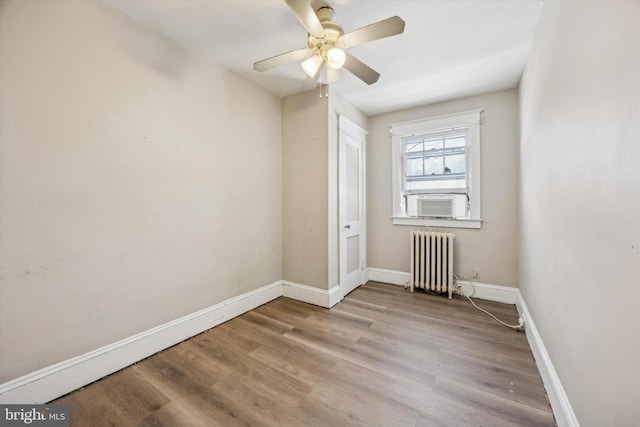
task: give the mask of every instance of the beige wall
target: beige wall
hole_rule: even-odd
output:
[[[330,97],[319,98],[319,89],[285,97],[282,102],[283,156],[283,263],[284,279],[298,283],[326,289],[339,285],[338,198],[338,131],[337,116],[344,115],[363,128],[367,128],[367,117],[335,91],[330,91]]]
[[[3,1],[0,7],[0,267],[0,383],[126,337],[282,278],[281,127],[280,99],[217,66],[200,62],[168,40],[133,24],[99,1]]]
[[[521,291],[581,426],[636,426],[639,419],[640,343],[640,187],[640,2],[546,2],[521,84],[521,96],[520,275]]]
[[[283,244],[283,279],[324,289],[328,289],[328,208],[328,154],[327,99],[319,99],[317,91],[311,91],[285,97],[282,101],[282,138]]]
[[[517,112],[518,104],[517,91],[513,89],[369,117],[369,141],[367,154],[368,240],[368,267],[409,272],[409,231],[420,227],[392,225],[391,141],[389,131],[389,124],[483,108],[481,131],[481,175],[482,215],[483,221],[481,229],[467,229],[445,228],[441,230],[456,233],[455,271],[470,277],[475,267],[480,268],[479,282],[509,286],[517,286],[517,180],[517,163],[518,131]]]

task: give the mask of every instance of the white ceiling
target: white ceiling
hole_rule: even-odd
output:
[[[340,81],[331,86],[367,115],[372,115],[454,98],[514,87],[518,84],[525,63],[542,6],[542,0],[475,0],[469,1],[391,0],[329,0],[336,12],[335,21],[341,25],[345,33],[395,15],[400,16],[406,23],[404,34],[350,48],[350,53],[382,74],[379,81],[370,87],[343,69]],[[108,4],[126,14],[133,20],[171,38],[184,47],[200,54],[270,91],[281,96],[300,92],[305,75],[298,62],[262,73],[253,70],[253,62],[306,46],[306,32],[282,0],[103,0]]]

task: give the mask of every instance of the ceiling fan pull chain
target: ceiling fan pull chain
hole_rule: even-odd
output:
[[[320,83],[319,86],[320,95],[319,96],[320,99],[324,98],[328,98],[329,96],[328,88],[328,84],[326,84]],[[323,87],[324,89],[324,96],[323,93]]]

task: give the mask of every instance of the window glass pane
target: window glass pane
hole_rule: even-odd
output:
[[[416,157],[412,158],[407,158],[406,163],[406,176],[419,176],[423,175],[423,161],[422,157]]]
[[[460,154],[448,155],[445,156],[445,173],[465,173],[466,170],[465,165],[465,159],[466,157],[464,153]]]
[[[464,135],[458,135],[451,137],[447,137],[445,143],[446,148],[457,147],[464,147],[466,144],[466,139]]]
[[[405,152],[419,152],[423,150],[423,144],[422,140],[418,141],[409,141],[405,143]]]
[[[443,147],[443,138],[441,137],[432,138],[426,137],[424,143],[424,151],[426,151],[438,149],[442,149]]]
[[[424,165],[425,170],[424,173],[426,175],[434,175],[443,173],[443,155],[437,156],[432,156],[425,158]]]

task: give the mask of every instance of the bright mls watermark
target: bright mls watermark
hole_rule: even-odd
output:
[[[38,405],[26,405],[13,404],[9,405],[0,405],[0,427],[25,426],[52,427],[69,427],[70,423],[70,418],[69,405],[60,404]]]

